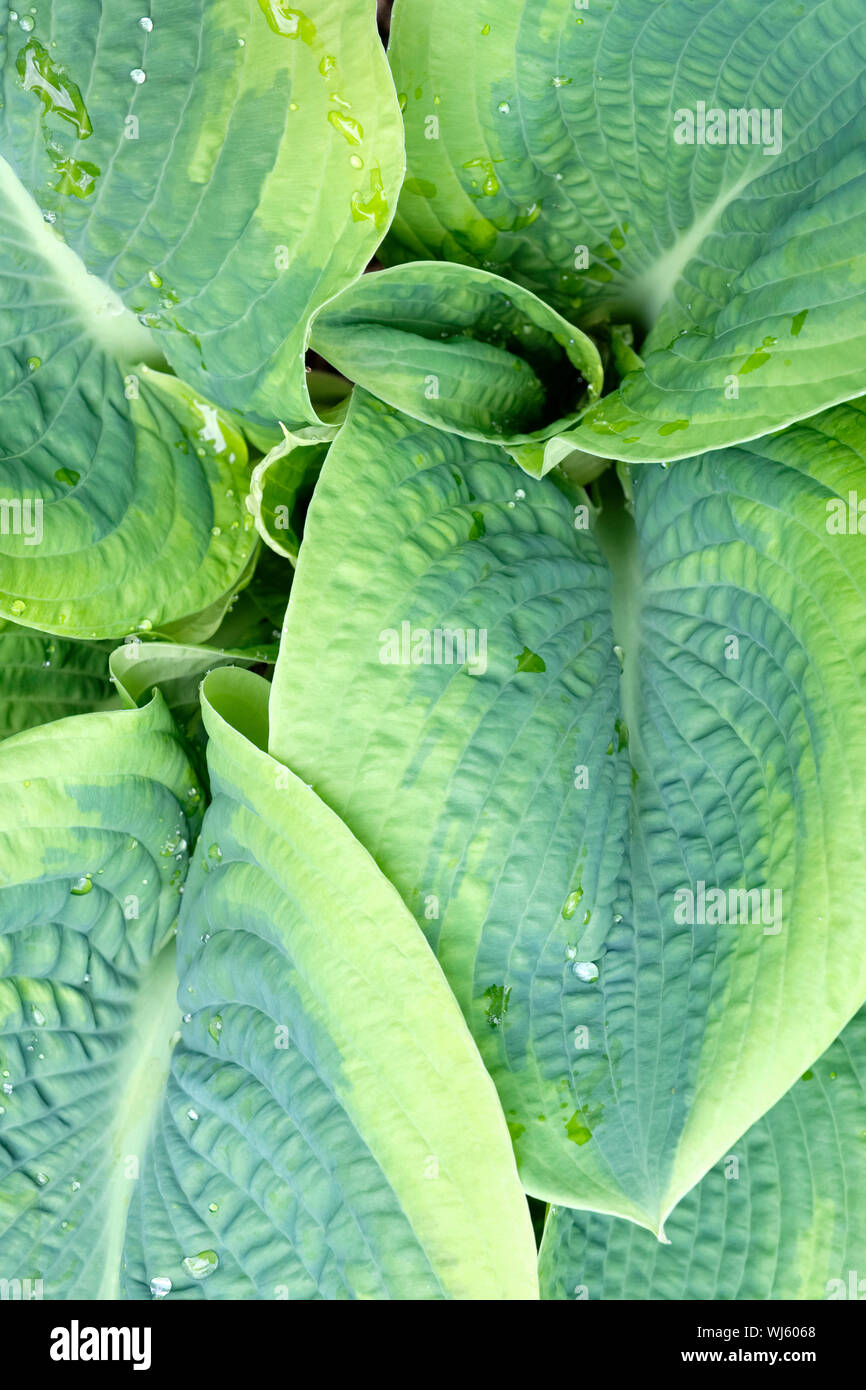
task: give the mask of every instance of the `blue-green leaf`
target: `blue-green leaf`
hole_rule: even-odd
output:
[[[169,1061],[171,1033],[179,1023],[172,932],[203,798],[199,785],[160,695],[144,708],[76,716],[18,734],[0,746],[0,1225],[4,1277],[41,1282],[41,1295],[46,1299],[118,1297],[124,1224]]]
[[[253,674],[225,669],[209,675],[202,691],[214,801],[207,812],[177,936],[184,1037],[175,1050],[163,1110],[131,1215],[124,1283],[130,1298],[169,1286],[172,1298],[531,1298],[536,1288],[534,1240],[496,1095],[442,974],[408,911],[368,855],[311,788],[266,754],[269,686]]]
[[[829,1044],[866,996],[858,922],[866,881],[866,826],[857,770],[866,756],[866,559],[861,536],[834,534],[830,513],[866,489],[866,411],[855,402],[756,444],[636,473],[633,516],[608,473],[599,521],[552,476],[536,481],[516,471],[503,451],[417,424],[356,391],[349,419],[331,449],[311,506],[273,687],[270,750],[316,789],[353,830],[400,892],[434,947],[501,1094],[526,1189],[550,1201],[625,1215],[659,1233],[676,1202]]]
[[[561,454],[545,459],[545,441],[565,430],[600,393],[604,374],[594,342],[531,293],[499,277],[461,266],[426,261],[365,276],[324,308],[313,324],[312,346],[351,379],[412,416],[471,437],[508,445],[530,473],[547,471]]]
[[[636,461],[665,461],[759,436],[863,392],[866,351],[866,265],[860,229],[866,205],[866,17],[859,0],[797,5],[788,0],[664,0],[621,0],[576,7],[571,0],[485,0],[469,9],[458,0],[403,0],[395,15],[390,54],[406,122],[408,170],[388,254],[391,259],[441,257],[497,271],[528,287],[581,326],[632,318],[648,331],[641,370],[627,376],[616,394],[591,408],[576,432],[576,445],[589,452]]]
[[[0,620],[0,671],[3,675],[0,690],[0,738],[69,714],[115,707],[118,703],[109,679],[108,652],[100,645],[66,641]]]
[[[26,32],[13,23],[0,39],[5,102],[0,117],[0,150],[93,276],[101,277],[154,329],[173,368],[210,400],[272,419],[311,415],[302,362],[309,319],[314,310],[362,271],[387,227],[403,168],[402,135],[396,98],[376,30],[374,8],[364,0],[307,0],[303,11],[283,0],[187,0],[154,10],[148,27],[125,5],[103,6],[99,0],[46,0]]]
[[[769,1300],[862,1299],[866,1288],[861,1271],[866,1234],[866,1193],[863,1180],[866,1143],[866,1012],[861,1011],[829,1048],[682,1201],[668,1219],[666,1246],[628,1222],[558,1207],[548,1214],[539,1259],[542,1296],[549,1299]]]

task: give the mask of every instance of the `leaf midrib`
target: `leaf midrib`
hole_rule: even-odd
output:
[[[103,351],[119,361],[129,363],[141,360],[159,361],[152,334],[123,303],[118,294],[106,282],[90,274],[80,258],[45,221],[38,206],[7,161],[0,156],[0,206],[11,213],[19,225],[21,246],[28,248],[35,260],[37,271],[43,264],[48,267],[63,290],[69,305],[93,342]]]
[[[172,940],[144,970],[137,990],[134,1008],[127,1029],[127,1042],[115,1061],[118,1103],[113,1123],[105,1141],[112,1179],[104,1195],[103,1218],[106,1233],[103,1270],[99,1285],[93,1296],[97,1300],[116,1300],[120,1298],[120,1273],[128,1210],[133,1191],[133,1180],[126,1177],[122,1165],[129,1156],[143,1161],[153,1123],[161,1103],[171,1055],[169,1038],[180,1027],[181,1017],[177,999],[176,951]]]

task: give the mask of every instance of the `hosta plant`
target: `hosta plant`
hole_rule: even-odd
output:
[[[41,0],[0,20],[0,1291],[56,1299],[697,1299],[858,1297],[866,1227],[866,952],[866,405],[866,156],[866,18],[857,0],[661,0],[398,0],[392,18],[369,0],[150,0]]]

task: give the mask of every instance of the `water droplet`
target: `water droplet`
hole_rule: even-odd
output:
[[[508,1010],[511,992],[511,987],[507,988],[503,985],[492,985],[484,992],[484,999],[488,1001],[485,1012],[485,1016],[488,1024],[491,1028],[495,1029],[500,1027]]]
[[[316,27],[302,11],[287,7],[284,0],[259,0],[259,4],[272,30],[281,36],[291,39],[298,39],[311,46],[316,34]]]
[[[163,283],[162,277],[153,269],[149,269],[147,273],[147,277],[152,287],[156,288],[160,288]]]
[[[193,1108],[189,1108],[186,1113],[188,1119],[194,1122],[199,1119],[199,1113]]]
[[[151,32],[153,29],[153,22],[151,18],[145,16],[139,19],[139,24],[141,28],[147,32]]]
[[[218,1015],[214,1015],[211,1019],[208,1025],[208,1033],[215,1042],[219,1043],[223,1024],[222,1018]]]
[[[58,193],[83,198],[89,197],[93,193],[100,170],[95,164],[70,158],[53,160],[58,177],[54,187]]]
[[[16,598],[10,605],[10,611],[14,614],[19,615],[25,611],[26,605],[24,601]]]
[[[359,155],[354,154],[350,156],[349,164],[354,168],[359,169],[363,168],[363,160]]]
[[[36,1026],[44,1026],[46,1021],[45,1016],[36,1006],[31,1005],[31,1015]]]
[[[208,1205],[208,1211],[211,1213],[215,1213],[219,1210],[218,1203],[212,1203]]]
[[[215,1272],[219,1263],[218,1255],[212,1250],[200,1251],[197,1255],[185,1257],[182,1262],[182,1266],[191,1277],[197,1280],[203,1280]]]
[[[150,1281],[149,1288],[153,1299],[161,1299],[166,1297],[170,1293],[172,1286],[172,1280],[166,1276],[155,1276]]]
[[[599,974],[597,966],[592,962],[575,962],[572,968],[575,975],[584,982],[593,982],[598,978]]]
[[[515,499],[519,501],[525,499],[526,495],[525,491],[521,488],[518,488],[514,494]]]
[[[551,80],[551,85],[556,88],[560,88],[571,84],[572,78],[561,75],[556,75]]]
[[[337,61],[335,56],[331,55],[325,55],[321,60],[319,64],[319,71],[322,76],[328,76],[337,67]]]
[[[48,1175],[41,1171],[36,1172],[36,1180],[39,1185],[42,1186],[46,1185],[49,1181]]]
[[[222,851],[217,843],[214,843],[209,847],[208,854],[211,859],[222,860]]]
[[[498,108],[499,113],[504,114],[509,114],[511,109],[509,102],[503,101],[499,103]]]
[[[28,15],[24,15],[18,21],[20,29],[26,33],[32,32],[34,28],[34,21],[32,17]]]
[[[71,894],[77,896],[82,896],[88,894],[93,887],[90,873],[77,878],[70,889]]]
[[[380,169],[377,166],[370,171],[370,192],[365,199],[359,190],[353,194],[351,200],[351,214],[353,221],[371,221],[379,229],[383,229],[388,218],[388,206],[384,191],[384,187]]]
[[[12,1096],[14,1089],[13,1083],[7,1081],[2,1084],[2,1089],[3,1093],[7,1096]]]
[[[57,219],[57,215],[54,211],[48,210],[43,210],[42,215],[44,221],[50,225],[54,225]]]
[[[363,128],[356,119],[340,111],[332,110],[328,112],[328,122],[344,136],[351,145],[360,145],[363,139]]]
[[[579,887],[568,895],[563,906],[561,916],[566,919],[570,919],[574,914],[583,895],[582,887]]]
[[[146,74],[142,68],[135,68],[130,71],[129,75],[132,81],[137,85],[143,84],[146,80]]]

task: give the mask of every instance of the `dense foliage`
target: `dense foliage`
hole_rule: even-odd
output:
[[[860,0],[398,0],[392,17],[372,0],[41,0],[17,11],[0,6],[0,1282],[50,1298],[845,1298],[866,1244],[866,790],[866,133],[866,15]],[[540,1253],[526,1195],[547,1205]]]

